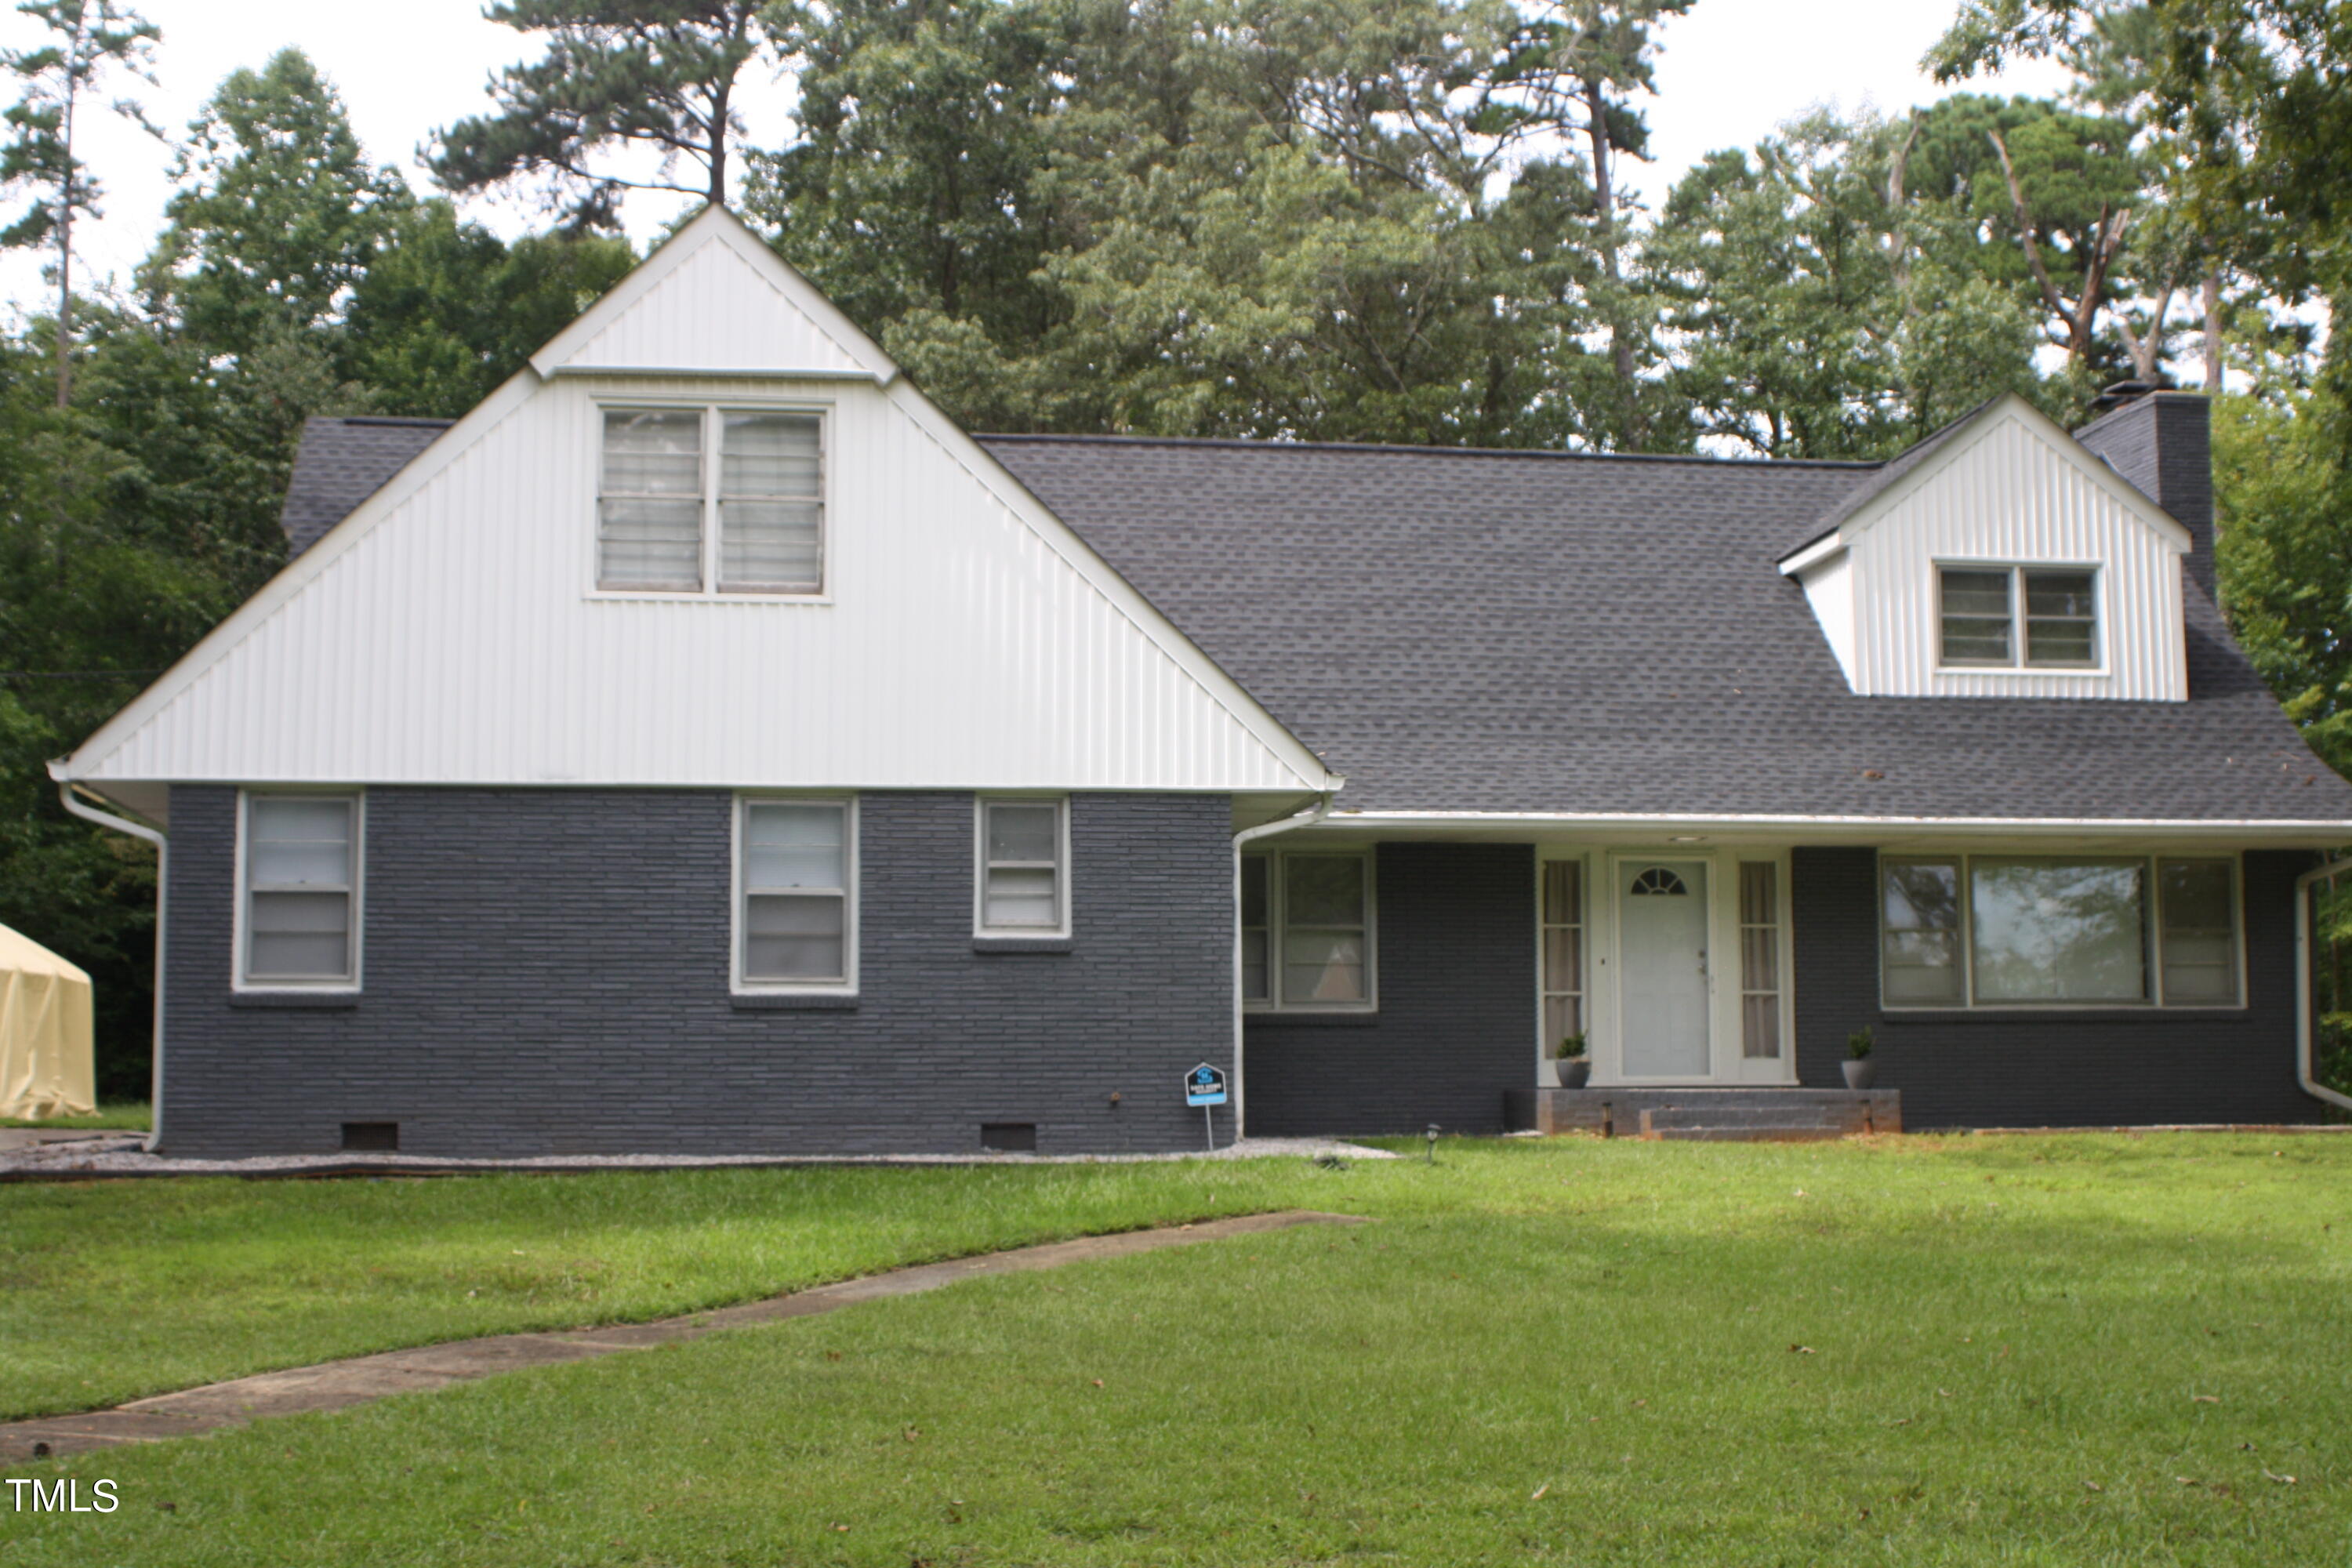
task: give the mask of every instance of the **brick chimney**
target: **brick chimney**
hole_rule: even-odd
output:
[[[2074,434],[2086,448],[2104,458],[2123,478],[2157,502],[2189,531],[2193,545],[2185,563],[2188,575],[2210,597],[2216,597],[2213,550],[2214,521],[2209,401],[2203,394],[2147,389],[2138,384],[2122,384],[2108,394],[2120,404]]]

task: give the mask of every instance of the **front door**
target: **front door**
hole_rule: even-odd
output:
[[[1706,864],[1699,861],[1625,860],[1618,866],[1622,1072],[1629,1079],[1706,1078],[1712,1073]]]

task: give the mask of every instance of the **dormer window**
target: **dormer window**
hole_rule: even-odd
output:
[[[823,416],[802,410],[673,407],[604,408],[597,525],[599,590],[622,593],[819,595],[824,591]]]
[[[1971,565],[1939,564],[1940,666],[1948,668],[2095,669],[2100,667],[2096,568],[2084,566]]]

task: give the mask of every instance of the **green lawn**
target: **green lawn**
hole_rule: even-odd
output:
[[[226,1345],[170,1320],[194,1306],[218,1336],[252,1316],[321,1341],[340,1320],[419,1338],[578,1310],[606,1316],[677,1291],[714,1301],[758,1278],[846,1272],[874,1260],[1145,1217],[1298,1204],[1380,1216],[1376,1226],[1299,1230],[955,1288],[668,1348],[52,1467],[84,1482],[112,1477],[126,1501],[112,1516],[0,1514],[0,1563],[676,1564],[1518,1563],[2346,1563],[2352,1549],[2352,1139],[2184,1136],[1893,1140],[1829,1146],[1446,1143],[1437,1163],[883,1172],[0,1192],[9,1246],[0,1348],[12,1390],[49,1387],[68,1341],[109,1378],[117,1363],[252,1363],[268,1335],[248,1327]],[[19,1366],[18,1328],[60,1315],[58,1287],[100,1324],[47,1331],[38,1364]],[[143,1264],[160,1282],[111,1307],[89,1288]],[[566,1298],[558,1257],[600,1298]]]
[[[151,1110],[147,1101],[110,1104],[101,1103],[94,1114],[37,1119],[0,1118],[0,1128],[30,1128],[148,1131],[151,1125]]]

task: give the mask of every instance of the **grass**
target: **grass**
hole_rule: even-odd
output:
[[[1306,1205],[1379,1215],[1371,1227],[1300,1230],[955,1288],[629,1357],[563,1367],[186,1442],[64,1460],[55,1474],[117,1480],[125,1506],[107,1517],[0,1513],[0,1563],[717,1564],[1775,1563],[2345,1563],[2351,1552],[2352,1139],[2179,1136],[1891,1140],[1834,1146],[1445,1143],[1437,1163],[728,1174],[740,1184],[643,1178],[0,1193],[12,1246],[26,1203],[85,1203],[79,1225],[45,1223],[32,1255],[62,1270],[81,1253],[173,1265],[177,1285],[89,1333],[94,1365],[137,1360],[178,1333],[153,1304],[203,1295],[205,1268],[241,1258],[219,1291],[256,1313],[300,1309],[313,1333],[398,1298],[446,1324],[487,1312],[488,1241],[587,1258],[586,1245],[711,1269],[709,1300],[729,1292],[740,1247],[771,1248],[773,1268],[846,1272],[845,1248],[932,1246],[1067,1216]],[[314,1238],[302,1279],[273,1291],[219,1227]],[[372,1273],[384,1247],[443,1258],[392,1288]],[[638,1261],[597,1276],[647,1295],[664,1271]],[[0,1324],[13,1388],[15,1322]]]
[[[94,1114],[34,1119],[0,1118],[0,1128],[20,1128],[146,1131],[151,1128],[151,1109],[147,1101],[110,1104],[101,1103]]]
[[[1279,1206],[1289,1201],[1288,1171],[1252,1163],[1154,1166],[753,1170],[270,1182],[216,1179],[0,1186],[0,1419],[110,1405],[149,1394],[274,1368],[473,1335],[650,1320],[900,1266],[1045,1240]]]

